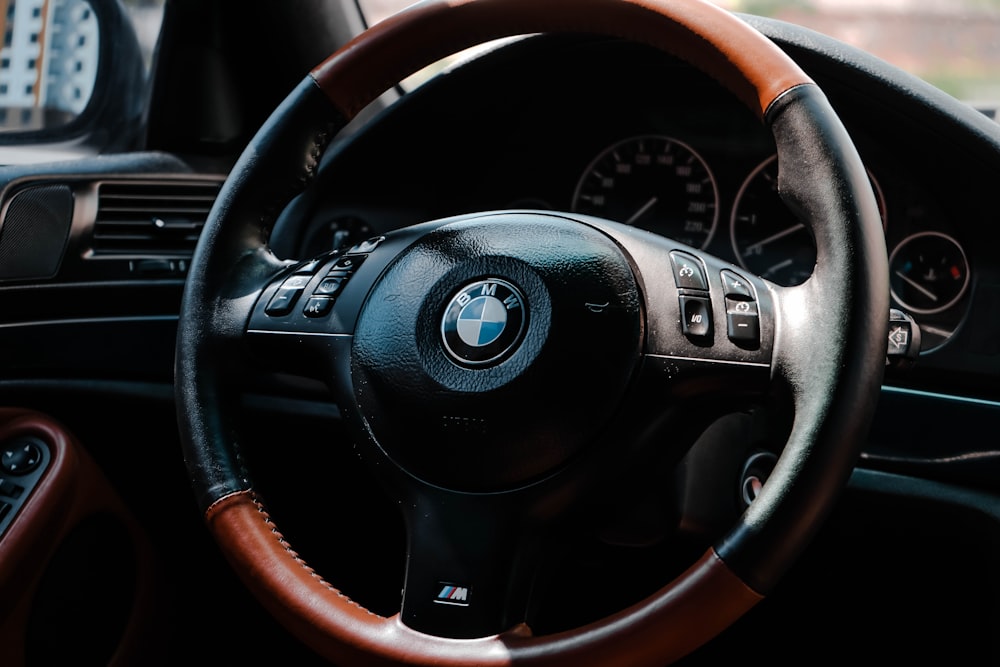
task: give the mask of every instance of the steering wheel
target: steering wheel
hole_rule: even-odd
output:
[[[846,483],[873,414],[885,364],[889,288],[885,246],[874,195],[852,142],[820,89],[775,45],[730,13],[700,0],[451,0],[419,3],[365,32],[314,69],[282,103],[249,144],[220,193],[194,255],[180,313],[176,363],[176,396],[185,460],[208,527],[233,567],[271,613],[314,650],[338,664],[491,665],[523,664],[662,665],[683,657],[718,634],[766,596],[814,534]],[[310,183],[326,145],[358,112],[395,82],[444,56],[493,38],[550,31],[595,34],[642,42],[676,55],[718,80],[761,118],[779,149],[780,193],[814,235],[818,256],[812,278],[793,288],[779,287],[696,249],[626,226],[575,214],[540,211],[492,211],[430,221],[303,261],[280,261],[269,249],[268,236],[281,210]],[[711,402],[735,395],[762,395],[776,390],[787,397],[793,417],[787,441],[764,487],[731,528],[675,579],[641,602],[583,627],[536,637],[526,621],[532,574],[550,530],[636,453],[637,434],[662,420],[679,401]],[[328,383],[365,459],[403,510],[409,540],[401,612],[380,617],[347,598],[299,557],[272,520],[241,457],[232,370],[247,362],[248,355],[289,372],[321,377]]]

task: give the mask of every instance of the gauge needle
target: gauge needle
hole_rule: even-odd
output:
[[[804,224],[799,223],[774,234],[748,246],[747,250],[758,248],[796,232],[804,228]]]
[[[632,215],[625,223],[631,225],[654,206],[659,198],[654,196]]]
[[[936,303],[939,297],[926,288],[904,274],[898,270],[894,273],[911,286]]]
[[[772,275],[777,272],[789,266],[793,263],[793,259],[787,259],[779,263],[768,268],[762,275],[767,276]]]
[[[939,336],[946,338],[950,337],[953,333],[953,331],[946,330],[924,324],[925,325],[921,325],[921,330],[925,332],[932,333]]]

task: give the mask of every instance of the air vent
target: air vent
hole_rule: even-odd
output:
[[[148,256],[190,256],[222,183],[215,181],[148,182],[103,182],[98,185],[98,210],[94,228],[93,251],[95,256],[143,257]]]

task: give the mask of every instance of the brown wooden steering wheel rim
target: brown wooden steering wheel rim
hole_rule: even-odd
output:
[[[209,528],[234,568],[273,615],[313,649],[338,664],[485,665],[663,665],[679,659],[717,635],[763,598],[711,548],[681,576],[642,602],[598,622],[559,634],[536,637],[522,625],[499,635],[469,640],[444,639],[415,632],[395,617],[378,617],[344,596],[302,561],[276,528],[240,464],[237,451],[206,402],[212,400],[218,373],[202,373],[214,339],[238,337],[239,320],[226,321],[220,294],[239,292],[233,279],[222,275],[251,255],[259,260],[253,273],[281,265],[269,255],[266,240],[274,215],[244,216],[244,210],[277,210],[293,196],[295,187],[256,195],[254,205],[241,208],[240,202],[258,181],[243,176],[267,158],[268,133],[301,111],[298,97],[291,95],[234,168],[234,177],[220,196],[194,258],[179,331],[177,392],[186,457]],[[684,59],[721,82],[761,118],[788,92],[814,85],[806,74],[768,39],[730,13],[701,0],[446,0],[420,3],[365,32],[314,69],[299,89],[318,89],[341,117],[303,135],[299,169],[303,182],[313,173],[331,127],[336,131],[393,84],[439,58],[491,39],[530,33],[567,32],[609,35],[647,44]],[[845,455],[832,475],[831,489],[847,479],[851,457]],[[829,490],[808,521],[817,522],[833,494]],[[854,374],[863,375],[879,357],[875,349]],[[887,299],[865,299],[873,313],[887,303]],[[790,530],[796,540],[805,541],[808,531]],[[864,249],[859,264],[872,254]]]

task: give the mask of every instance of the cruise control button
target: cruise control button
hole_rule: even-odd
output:
[[[680,303],[682,332],[686,335],[700,338],[710,336],[712,332],[711,303],[708,297],[702,297],[683,295],[679,297]]]
[[[726,300],[726,306],[727,312],[742,314],[747,314],[758,315],[758,309],[756,301],[739,300],[728,298]]]
[[[670,258],[677,287],[681,289],[695,289],[704,291],[708,289],[707,281],[699,260],[693,256],[686,253],[675,251],[670,252]]]
[[[755,344],[759,342],[760,332],[759,314],[756,302],[744,300],[737,300],[726,298],[727,312],[727,335],[734,343]]]
[[[754,295],[748,282],[734,272],[727,270],[722,270],[721,275],[725,296],[731,298],[745,300],[752,300]]]

